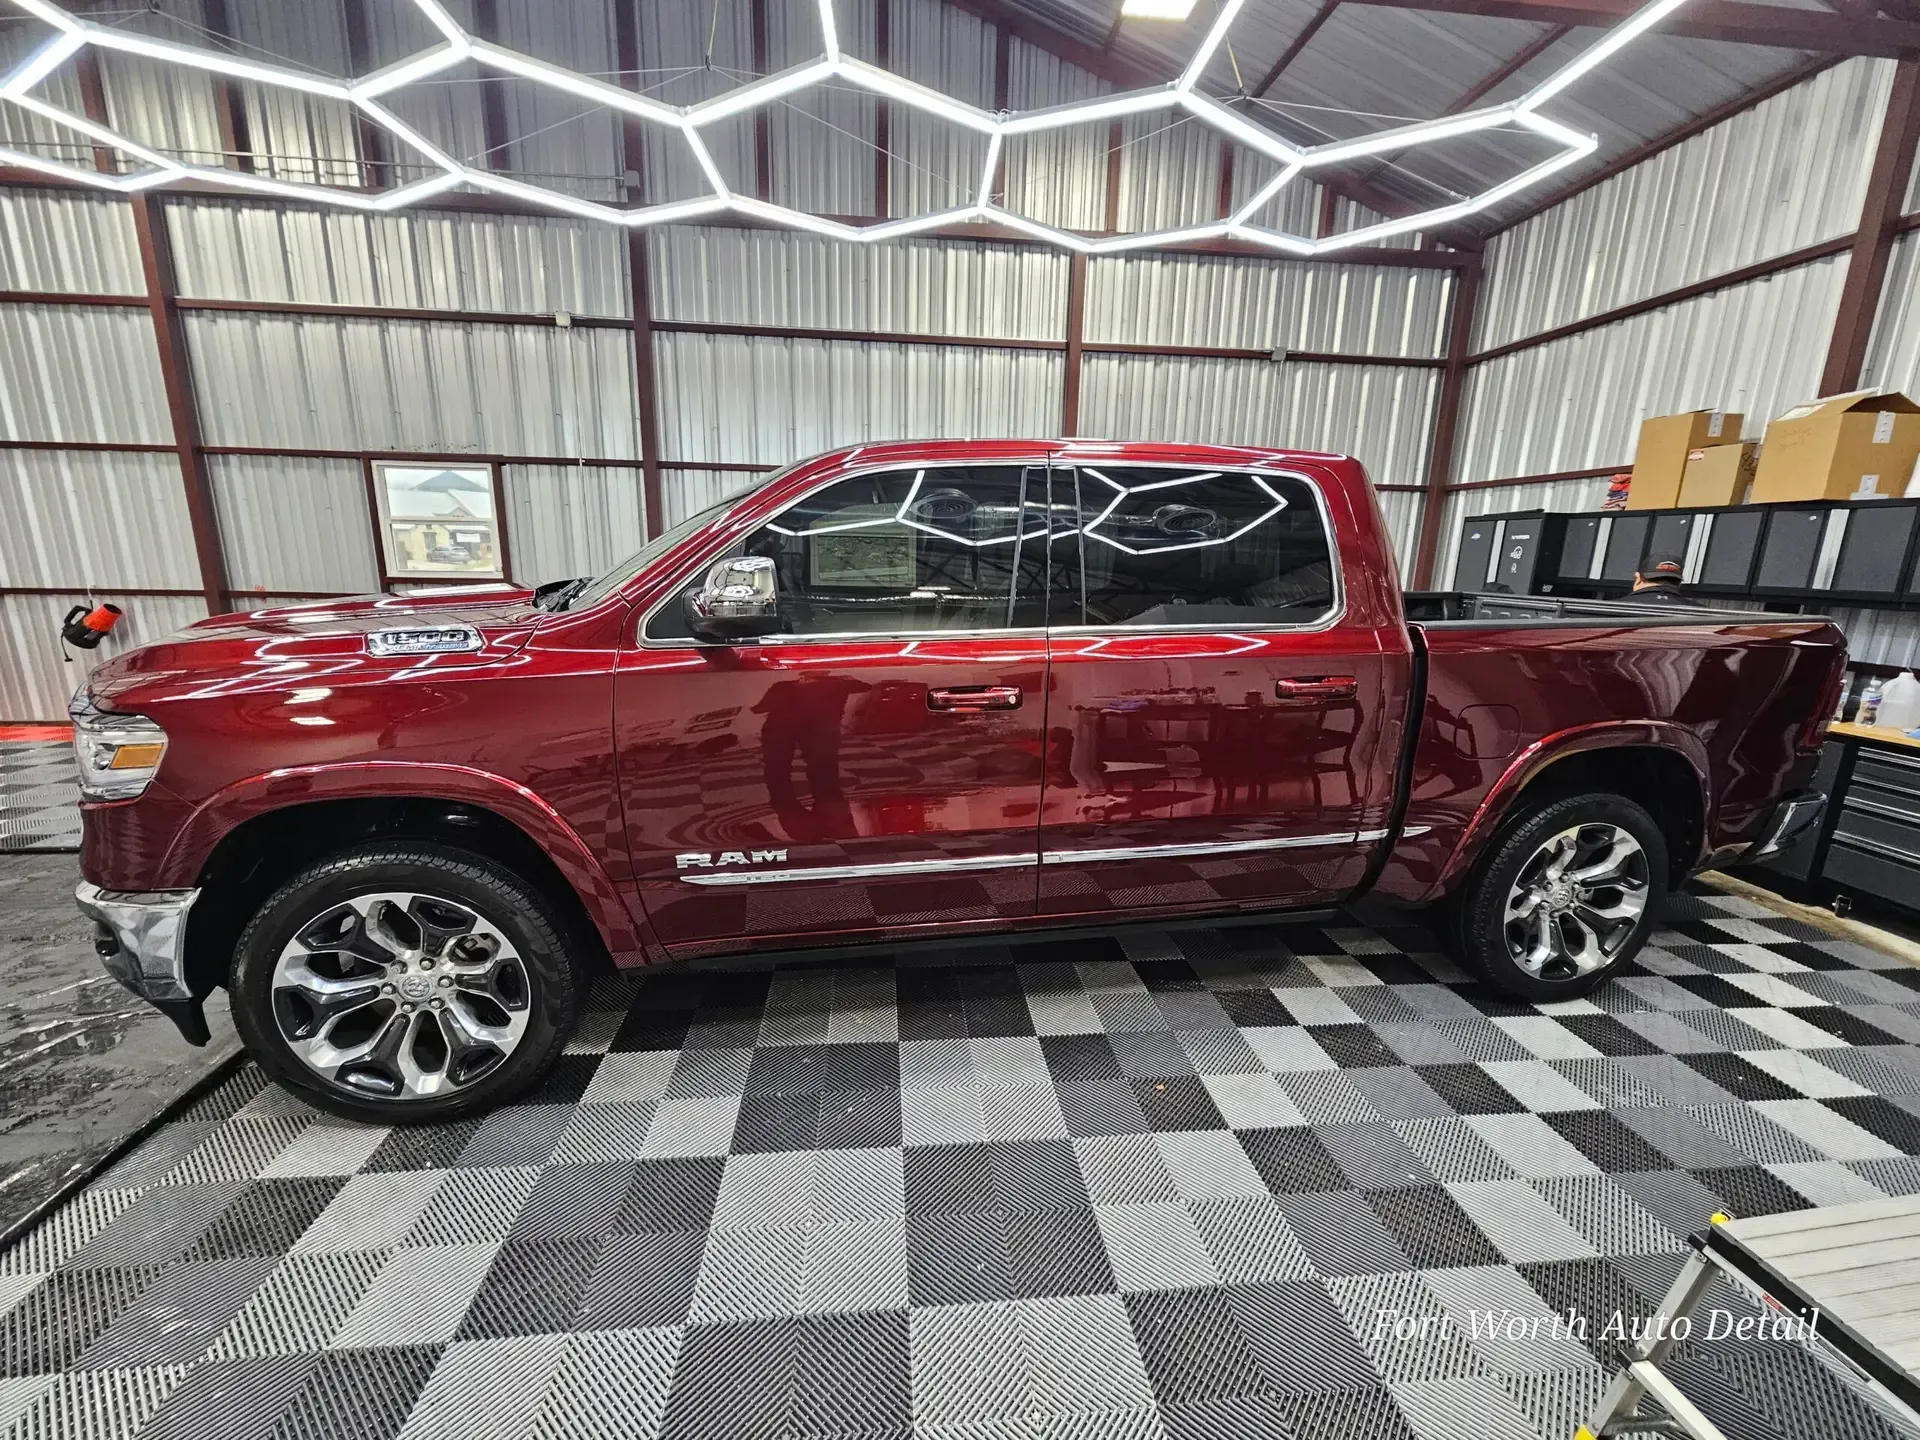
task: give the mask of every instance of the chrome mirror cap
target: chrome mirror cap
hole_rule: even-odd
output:
[[[709,570],[702,584],[686,594],[685,605],[690,629],[698,638],[726,641],[773,633],[780,629],[774,560],[763,556],[743,556],[719,560]]]

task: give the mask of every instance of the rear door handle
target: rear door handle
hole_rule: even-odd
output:
[[[1353,698],[1357,692],[1357,681],[1351,676],[1284,677],[1275,682],[1276,698],[1282,701],[1320,701]]]
[[[1014,686],[964,686],[940,689],[929,689],[926,697],[929,710],[962,713],[975,713],[993,710],[1010,710],[1020,707],[1022,696],[1021,688]]]

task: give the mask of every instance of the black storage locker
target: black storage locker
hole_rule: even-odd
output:
[[[1630,584],[1646,550],[1654,512],[1614,512],[1600,576],[1603,582]]]
[[[1832,505],[1817,505],[1772,507],[1766,525],[1753,582],[1754,593],[1784,596],[1810,593]]]
[[[1910,591],[1909,573],[1916,534],[1920,534],[1920,500],[1890,500],[1848,504],[1835,514],[1847,517],[1832,584],[1828,593],[1839,598],[1868,600],[1898,598]]]
[[[1599,536],[1600,524],[1605,517],[1599,514],[1580,514],[1567,516],[1556,573],[1559,580],[1570,582],[1587,582]]]
[[[1476,592],[1486,589],[1486,578],[1498,529],[1504,517],[1488,515],[1469,518],[1462,525],[1452,588],[1457,590]]]
[[[1729,595],[1742,595],[1751,592],[1755,565],[1759,555],[1761,538],[1766,526],[1767,509],[1758,505],[1717,509],[1708,515],[1711,525],[1699,575],[1689,588],[1700,592]]]
[[[1672,554],[1685,562],[1700,513],[1696,511],[1655,512],[1645,555]]]
[[[1537,511],[1512,513],[1506,516],[1492,579],[1487,588],[1493,592],[1523,595],[1539,593],[1557,573],[1566,516]]]

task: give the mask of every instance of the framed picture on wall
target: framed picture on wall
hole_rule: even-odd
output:
[[[504,550],[491,465],[410,461],[374,461],[371,470],[385,573],[389,579],[504,579]]]

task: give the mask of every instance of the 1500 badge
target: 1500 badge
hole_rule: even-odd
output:
[[[736,864],[786,863],[789,852],[784,848],[747,851],[697,852],[677,854],[675,860],[678,870],[704,869]]]

